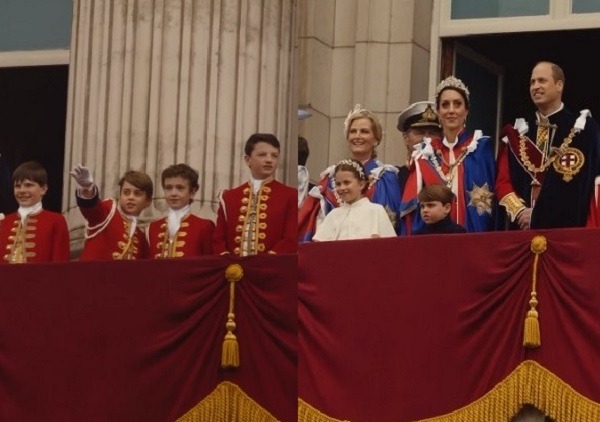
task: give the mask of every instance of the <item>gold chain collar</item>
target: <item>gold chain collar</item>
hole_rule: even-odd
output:
[[[572,128],[568,136],[564,138],[563,143],[557,148],[552,148],[546,160],[538,167],[533,164],[527,152],[526,144],[527,140],[525,136],[521,135],[519,139],[519,155],[523,164],[529,172],[534,173],[544,172],[562,153],[570,144],[573,140],[573,138],[578,131],[574,128]]]
[[[446,185],[451,188],[452,184],[455,174],[455,168],[463,162],[466,157],[468,153],[467,147],[463,146],[460,153],[458,157],[454,163],[450,164],[445,161],[443,157],[443,153],[440,148],[435,150],[435,155],[440,157],[441,161],[448,166],[448,172],[444,173],[440,164],[435,156],[433,154],[428,158],[433,165],[437,173],[446,181]]]

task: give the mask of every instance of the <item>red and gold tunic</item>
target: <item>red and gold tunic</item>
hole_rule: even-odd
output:
[[[30,214],[22,224],[18,212],[11,213],[0,223],[0,263],[23,263],[46,262],[69,261],[70,254],[69,232],[65,218],[61,214],[41,209],[40,213]]]
[[[144,231],[138,226],[131,237],[129,233],[132,222],[122,215],[115,200],[108,199],[101,202],[97,196],[91,199],[84,199],[77,196],[77,202],[81,211],[87,222],[84,247],[79,259],[80,261],[99,260],[143,259],[148,257],[148,244]]]
[[[297,190],[271,179],[263,183],[257,194],[253,193],[251,182],[223,192],[217,218],[214,240],[213,249],[216,254],[230,253],[241,256],[252,255],[262,253],[297,253]]]
[[[158,259],[165,258],[191,257],[212,254],[212,242],[215,225],[211,220],[204,219],[192,214],[187,214],[181,220],[180,226],[172,240],[170,237],[167,217],[162,218],[151,223],[148,229],[148,233],[150,248],[150,257]]]

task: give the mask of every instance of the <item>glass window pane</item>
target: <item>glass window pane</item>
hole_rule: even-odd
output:
[[[455,73],[467,86],[470,92],[470,97],[469,112],[467,120],[467,129],[472,132],[477,129],[482,130],[484,134],[496,139],[496,117],[498,110],[498,76],[486,68],[475,61],[457,52],[455,64]]]
[[[0,51],[40,50],[57,49],[64,49],[70,47],[73,0],[0,0]]]
[[[451,20],[464,19],[487,18],[503,17],[524,16],[537,16],[549,14],[549,0],[488,0],[484,1],[478,0],[452,0],[451,11]]]
[[[572,13],[591,13],[600,12],[600,1],[596,0],[573,0],[572,7]]]

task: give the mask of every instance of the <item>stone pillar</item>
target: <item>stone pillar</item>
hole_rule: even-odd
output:
[[[318,179],[318,174],[329,165],[347,156],[348,152],[343,133],[343,121],[354,103],[360,103],[378,114],[384,126],[384,140],[378,153],[381,160],[393,164],[403,164],[405,160],[405,149],[401,135],[396,128],[397,115],[409,104],[415,101],[428,99],[430,40],[433,0],[308,0],[299,4],[299,106],[309,108],[313,116],[299,123],[299,132],[308,140],[311,152],[307,163],[312,179]]]
[[[75,242],[81,239],[83,221],[76,207],[73,184],[68,174],[73,165],[81,163],[91,168],[103,197],[116,197],[118,180],[125,171],[132,169],[146,171],[155,180],[155,202],[143,217],[158,217],[165,209],[160,181],[161,170],[171,164],[185,161],[200,172],[200,189],[193,207],[193,211],[214,220],[219,190],[241,184],[249,175],[243,160],[243,146],[249,135],[255,132],[273,132],[283,144],[278,179],[295,187],[296,176],[297,103],[294,60],[297,43],[296,30],[296,0],[74,0],[67,125],[63,210],[66,212]]]

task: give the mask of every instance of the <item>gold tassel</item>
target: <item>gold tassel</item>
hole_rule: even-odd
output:
[[[235,322],[233,320],[236,316],[232,313],[228,313],[228,320],[226,324],[226,327],[228,331],[225,337],[223,345],[222,354],[222,367],[239,367],[239,346],[237,341],[237,337],[233,334],[233,330],[235,330],[236,326]]]
[[[545,236],[536,236],[532,239],[531,246],[531,250],[535,255],[533,267],[531,299],[529,301],[530,308],[526,316],[524,324],[524,329],[523,346],[529,348],[538,348],[541,344],[541,338],[539,321],[537,307],[538,304],[536,288],[537,282],[537,268],[540,254],[546,251],[547,243]]]
[[[235,283],[241,280],[243,276],[243,268],[238,264],[233,264],[228,266],[225,273],[226,278],[230,285],[230,292],[229,311],[227,317],[226,327],[227,331],[223,344],[221,364],[223,368],[231,367],[236,368],[240,366],[239,353],[239,347],[236,336],[233,332],[236,328],[234,309],[235,287]]]
[[[524,331],[524,335],[523,346],[530,348],[535,348],[541,346],[541,340],[539,323],[537,310],[535,308],[537,305],[536,293],[532,292],[532,297],[529,302],[531,308],[528,312],[525,320]]]

